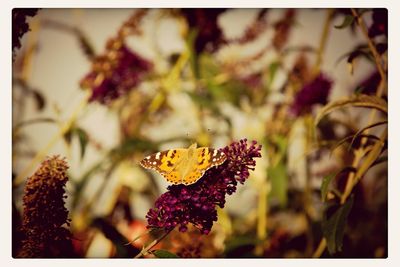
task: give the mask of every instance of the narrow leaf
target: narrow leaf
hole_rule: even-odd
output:
[[[85,153],[89,138],[88,137],[88,133],[87,135],[86,131],[81,128],[76,128],[75,130],[75,134],[77,135],[79,139],[81,155],[81,159],[83,158]]]
[[[191,68],[194,75],[197,80],[199,77],[199,61],[198,56],[194,47],[195,41],[198,34],[198,30],[196,29],[191,29],[189,33],[187,39],[187,44],[189,52],[189,59]]]
[[[338,172],[337,173],[329,174],[324,177],[322,182],[321,185],[321,197],[322,201],[325,201],[327,193],[328,193],[329,185],[331,181],[334,177],[338,177],[341,174],[353,172],[354,172],[355,174],[356,170],[355,168],[351,166],[346,166],[348,167],[345,167]],[[335,189],[331,190],[334,191],[334,190]]]
[[[63,137],[68,146],[72,145],[71,144],[71,142],[73,134],[73,128],[70,128],[69,130],[64,133]]]
[[[351,15],[346,15],[344,18],[344,19],[340,25],[335,25],[334,27],[337,29],[342,29],[347,27],[353,23],[354,21],[354,17]]]
[[[324,217],[322,222],[322,226],[323,234],[327,241],[328,250],[330,254],[334,254],[337,252],[342,250],[343,239],[346,222],[351,209],[353,204],[353,196],[352,196],[342,205],[328,218],[326,212],[328,209],[325,212]]]
[[[384,147],[385,141],[383,141],[387,139],[387,128],[384,133],[382,135],[380,139],[381,140],[376,141],[374,145],[363,162],[357,170],[356,175],[355,173],[354,183],[357,183],[359,179],[363,176],[374,163],[377,160],[381,153],[382,148]]]
[[[333,178],[337,175],[333,174],[330,174],[328,175],[327,175],[323,178],[321,186],[321,200],[325,202],[326,196],[328,192],[329,185],[332,179]]]
[[[368,134],[360,134],[355,138],[353,138],[349,145],[348,150],[350,150],[353,146],[354,143],[357,138],[365,138],[374,140],[378,140],[379,142],[380,138],[374,135]]]
[[[321,110],[317,116],[315,120],[315,125],[317,125],[324,116],[337,109],[346,106],[373,108],[377,109],[387,114],[387,102],[381,98],[374,96],[367,95],[363,94],[358,95],[354,95],[350,97],[344,99],[331,102],[324,106]]]
[[[77,29],[76,28],[76,33],[81,47],[84,53],[89,59],[93,59],[96,55],[96,53],[93,45],[89,40],[88,36],[87,36],[81,31]]]
[[[371,165],[371,167],[377,165],[381,163],[386,162],[388,161],[388,157],[387,156],[383,156],[379,158]]]
[[[382,121],[371,124],[361,129],[355,133],[351,142],[351,144],[354,143],[354,142],[356,139],[360,134],[368,129],[384,124],[386,124],[389,122],[386,120],[384,121]]]
[[[166,250],[163,250],[159,249],[161,250],[156,250],[152,251],[152,255],[153,254],[158,258],[180,258],[175,254]]]
[[[286,169],[281,160],[277,165],[273,166],[270,166],[267,171],[268,171],[268,176],[271,182],[271,188],[270,197],[275,198],[278,200],[281,206],[286,206],[287,202],[288,179],[286,172]]]
[[[339,141],[331,148],[330,152],[331,156],[335,150],[346,142],[352,139],[352,135],[348,135],[350,136],[345,137]]]
[[[280,65],[279,62],[274,62],[269,65],[269,80],[268,82],[270,86],[273,82],[276,75],[276,73]]]
[[[32,93],[35,100],[37,110],[43,110],[46,104],[46,101],[44,97],[41,92],[37,90],[31,89],[30,93],[31,92]]]

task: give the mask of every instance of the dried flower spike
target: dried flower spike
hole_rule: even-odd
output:
[[[179,231],[186,232],[188,223],[192,224],[201,231],[202,234],[208,234],[212,227],[214,221],[217,221],[217,206],[223,208],[225,204],[225,196],[235,193],[238,182],[243,184],[249,176],[249,170],[254,170],[255,164],[254,158],[261,157],[260,151],[262,146],[253,141],[249,147],[246,139],[243,139],[220,150],[228,157],[222,165],[209,169],[200,180],[193,184],[188,186],[180,185],[172,185],[168,187],[168,191],[159,197],[155,204],[155,208],[149,210],[146,216],[148,223],[148,228],[160,228],[168,231],[179,225]]]
[[[73,256],[73,250],[71,240],[71,233],[64,227],[69,225],[68,212],[64,205],[65,191],[64,187],[68,179],[66,172],[68,168],[66,161],[58,156],[54,156],[43,161],[39,168],[27,181],[24,192],[23,203],[24,207],[22,229],[25,235],[19,257],[36,258],[59,257],[69,257]]]

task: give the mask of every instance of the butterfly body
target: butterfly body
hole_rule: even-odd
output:
[[[221,151],[212,148],[204,147],[197,148],[197,144],[196,143],[187,148],[173,149],[155,153],[143,159],[140,163],[144,168],[155,170],[167,179],[167,181],[176,184],[190,185],[196,182],[204,175],[205,171],[214,166],[222,164],[226,159],[226,155]]]

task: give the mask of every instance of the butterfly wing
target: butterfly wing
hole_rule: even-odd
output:
[[[214,166],[217,166],[223,164],[227,158],[225,154],[221,151],[216,149],[206,147],[202,147],[197,149],[197,157],[198,163],[196,167],[200,170],[206,170]]]
[[[226,156],[223,152],[216,149],[206,147],[196,148],[195,159],[195,164],[193,164],[192,168],[184,178],[182,183],[186,185],[192,184],[196,182],[204,175],[205,171],[214,166],[221,165],[226,160]]]
[[[144,168],[156,170],[159,173],[164,177],[165,177],[167,181],[174,184],[178,184],[182,183],[182,175],[177,169],[178,164],[182,161],[187,150],[185,149],[172,149],[167,151],[158,152],[144,158],[140,163]]]

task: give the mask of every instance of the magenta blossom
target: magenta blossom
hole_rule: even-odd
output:
[[[12,49],[14,53],[14,49],[19,49],[21,46],[21,42],[20,42],[23,35],[30,30],[29,26],[27,22],[27,17],[32,17],[36,15],[38,11],[38,8],[14,8],[12,11]]]
[[[247,139],[243,139],[238,142],[235,142],[221,149],[226,155],[227,159],[222,165],[209,169],[199,181],[189,186],[179,185],[170,185],[167,192],[161,195],[155,203],[155,208],[150,209],[146,216],[148,223],[148,228],[160,228],[168,231],[179,225],[179,231],[184,232],[187,230],[187,224],[191,223],[200,230],[202,234],[208,234],[213,226],[213,222],[217,220],[217,206],[224,208],[226,195],[230,195],[234,193],[239,182],[242,185],[249,176],[249,170],[254,170],[256,162],[253,158],[261,157],[260,151],[262,146],[253,141],[248,147]]]
[[[374,8],[373,11],[372,18],[373,22],[368,31],[368,36],[373,37],[378,36],[384,34],[386,37],[388,34],[388,12],[386,8]]]
[[[227,10],[224,8],[215,8],[211,9],[197,8],[185,8],[181,9],[182,15],[187,19],[188,25],[191,29],[193,28],[197,30],[197,34],[195,42],[194,47],[197,53],[201,53],[205,50],[213,51],[217,49],[224,41],[224,39],[222,31],[217,23],[219,15],[225,12]]]
[[[293,103],[291,107],[291,110],[294,115],[297,116],[310,112],[313,105],[320,104],[324,105],[327,103],[327,99],[329,95],[333,82],[326,76],[321,73],[312,81],[304,86],[296,95]]]
[[[97,101],[103,104],[107,104],[125,94],[134,88],[143,80],[145,75],[152,69],[152,64],[131,50],[118,40],[111,40],[107,46],[107,51],[105,55],[102,55],[95,58],[93,64],[92,71],[85,76],[80,85],[85,88],[91,89],[92,93],[89,101]]]

